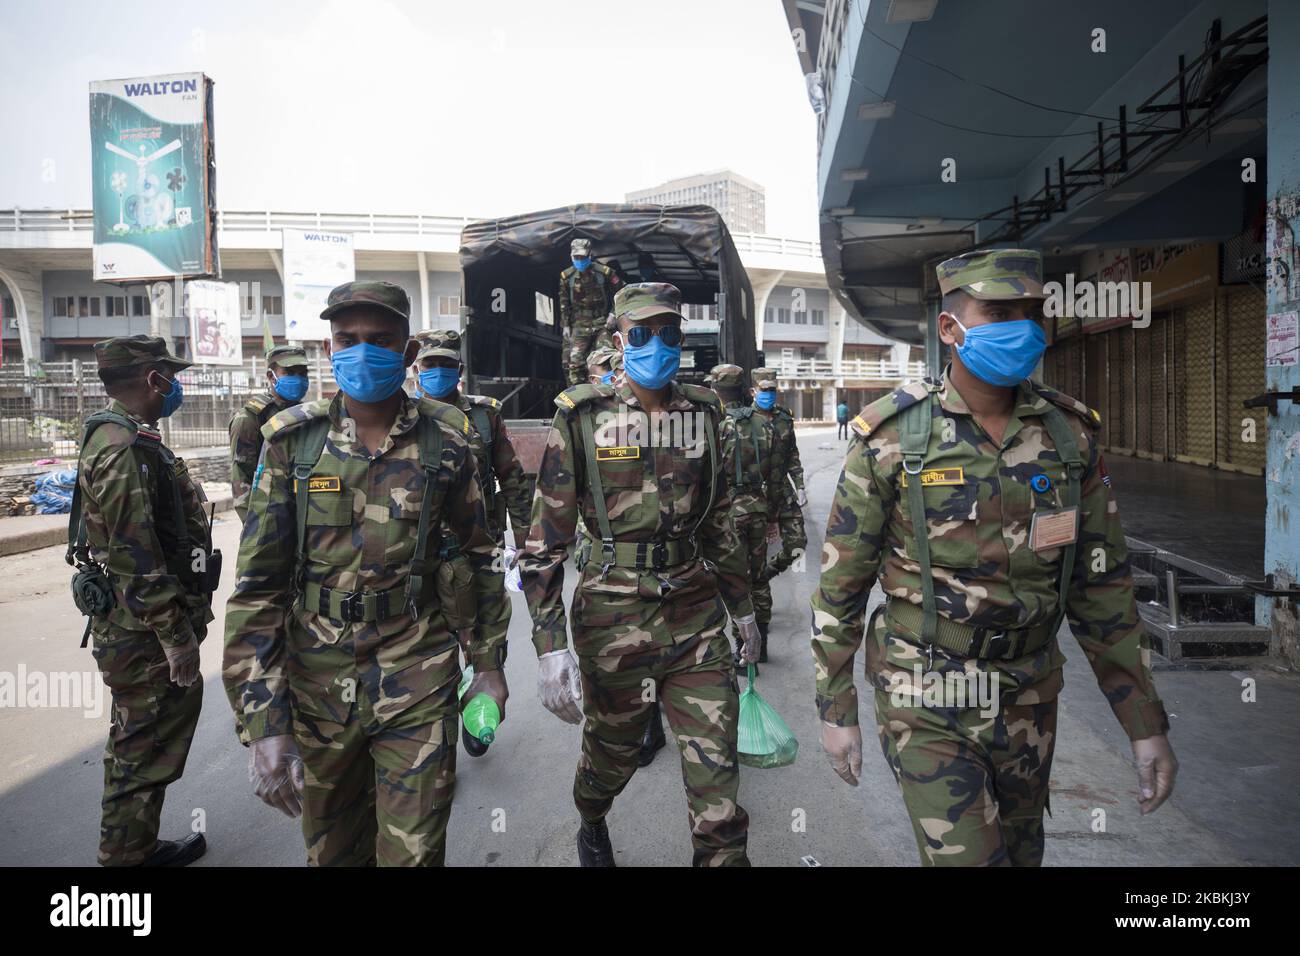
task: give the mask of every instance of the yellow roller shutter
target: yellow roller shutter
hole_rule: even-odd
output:
[[[1263,408],[1245,409],[1242,402],[1266,390],[1265,357],[1266,334],[1265,325],[1266,301],[1262,291],[1252,286],[1241,286],[1230,289],[1221,307],[1219,363],[1220,439],[1218,446],[1218,462],[1221,467],[1262,475],[1265,466],[1267,415]],[[1253,420],[1254,434],[1249,434],[1247,420]]]

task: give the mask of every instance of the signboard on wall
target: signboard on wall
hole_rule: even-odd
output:
[[[238,284],[204,280],[192,280],[184,286],[184,310],[188,322],[192,361],[198,364],[239,366],[243,363],[239,290]]]
[[[1133,257],[1137,282],[1151,282],[1151,309],[1163,309],[1178,304],[1202,300],[1212,295],[1219,284],[1219,245],[1215,243],[1158,246],[1138,249]]]
[[[1129,303],[1129,309],[1121,314],[1112,314],[1097,301],[1102,298],[1101,290],[1121,283],[1128,285],[1131,292],[1134,276],[1133,256],[1128,248],[1090,250],[1083,255],[1081,262],[1083,281],[1091,284],[1095,296],[1088,314],[1077,320],[1084,334],[1092,334],[1130,324],[1134,319],[1130,295],[1121,300]]]
[[[282,232],[282,266],[284,273],[284,309],[286,338],[291,341],[324,341],[330,337],[329,322],[320,319],[330,291],[337,286],[355,280],[355,254],[352,234],[331,233],[314,230],[286,230]]]
[[[1267,318],[1266,367],[1278,367],[1295,366],[1300,360],[1300,324],[1297,311],[1270,314]]]
[[[114,282],[215,275],[220,272],[216,241],[212,82],[201,72],[94,82],[90,84],[90,117],[93,223],[92,251],[94,280]]]

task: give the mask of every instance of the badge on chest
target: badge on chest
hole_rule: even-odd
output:
[[[1076,541],[1079,509],[1077,505],[1064,509],[1034,512],[1031,522],[1029,537],[1029,545],[1032,551],[1043,551],[1065,546]]]

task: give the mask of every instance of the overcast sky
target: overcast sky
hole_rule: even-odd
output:
[[[0,158],[0,207],[89,207],[88,83],[94,80],[202,70],[214,80],[219,205],[224,208],[497,216],[587,201],[622,201],[626,192],[682,175],[728,167],[766,188],[768,233],[801,238],[816,237],[815,125],[779,0],[603,0],[584,4],[541,0],[334,0],[312,3],[275,0],[35,2],[0,1],[0,111],[4,132]]]

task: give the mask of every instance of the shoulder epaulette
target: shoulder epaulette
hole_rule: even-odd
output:
[[[866,406],[850,423],[852,430],[861,437],[867,437],[883,423],[907,408],[922,400],[935,389],[934,383],[921,380],[906,384]]]
[[[721,401],[717,393],[712,389],[708,387],[691,383],[677,382],[678,387],[686,398],[692,401],[716,407],[721,411]]]
[[[567,280],[569,277],[577,272],[576,267],[570,266],[561,271],[561,278]]]
[[[243,409],[251,413],[255,416],[259,415],[271,404],[271,400],[262,394],[254,394],[243,404]]]
[[[311,420],[327,416],[332,399],[321,399],[292,406],[275,413],[262,427],[261,432],[264,439],[273,440]]]
[[[418,406],[420,414],[433,418],[460,435],[469,436],[470,425],[468,417],[458,408],[453,405],[434,399],[424,397],[419,401]]]
[[[607,276],[611,276],[615,275],[614,271],[611,267],[604,263],[598,262],[593,263],[597,268],[600,271]]]
[[[465,398],[473,405],[483,406],[493,409],[500,409],[501,405],[500,401],[490,396],[472,395],[465,395]]]
[[[1031,379],[1031,386],[1040,396],[1083,419],[1094,429],[1099,429],[1101,425],[1101,418],[1098,412],[1072,397],[1064,393]]]
[[[90,436],[101,432],[101,425],[113,425],[123,429],[124,434],[119,437],[111,433],[104,433],[108,444],[126,447],[143,439],[158,442],[162,441],[159,433],[142,424],[116,412],[104,409],[88,417],[85,423],[86,430],[83,434],[84,444],[89,444]]]
[[[747,419],[753,416],[754,410],[752,406],[744,405],[734,405],[725,409],[726,415],[734,420],[738,420]]]
[[[580,405],[599,397],[609,397],[615,394],[613,386],[601,384],[580,383],[564,390],[554,399],[556,406],[565,411],[576,409]]]

